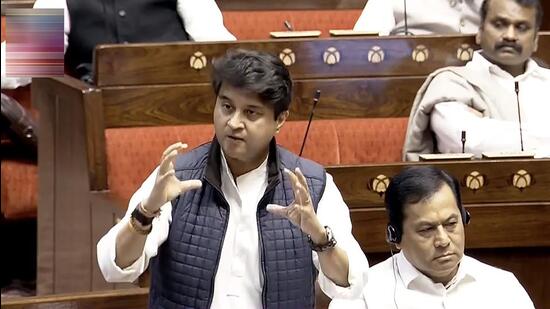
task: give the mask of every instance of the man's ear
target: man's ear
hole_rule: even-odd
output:
[[[477,33],[476,32],[475,41],[477,45],[480,45],[481,43],[481,31],[483,31],[481,27],[480,27]]]
[[[286,121],[289,115],[289,111],[287,110],[280,113],[277,118],[277,123],[276,132],[278,133]]]
[[[535,39],[534,44],[533,53],[537,51],[538,49],[539,34],[538,31],[535,35]]]

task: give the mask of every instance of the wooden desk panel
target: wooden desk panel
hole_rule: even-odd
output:
[[[300,80],[295,82],[291,107],[290,120],[307,120],[313,104],[313,96],[316,89],[321,89],[321,98],[315,112],[315,119],[369,118],[386,117],[408,117],[412,102],[418,89],[424,81],[424,77],[404,77],[396,78]],[[215,99],[211,84],[180,84],[176,85],[108,87],[101,90],[105,115],[105,124],[106,128],[123,127],[197,124],[212,123],[212,115]]]
[[[519,203],[526,202],[550,202],[550,159],[541,159],[539,160],[479,160],[452,162],[414,163],[420,165],[432,165],[446,170],[456,177],[461,183],[462,189],[462,199],[465,204]],[[390,177],[413,163],[396,163],[387,165],[375,165],[347,166],[329,167],[328,171],[332,174],[337,185],[351,208],[360,208],[383,207],[383,197],[377,193],[369,190],[374,179],[380,175]],[[512,180],[515,173],[522,169],[530,173],[533,181],[531,186],[523,190],[518,189],[512,185]],[[485,186],[475,192],[465,187],[466,183],[466,178],[471,171],[476,171],[485,176]]]
[[[149,293],[148,288],[134,288],[130,289],[95,292],[90,292],[70,294],[62,294],[46,296],[30,297],[18,299],[12,299],[2,300],[2,309],[43,309],[60,308],[83,309],[144,309],[148,308],[148,299]]]
[[[289,68],[293,79],[342,78],[361,77],[426,75],[441,67],[451,65],[461,65],[465,63],[456,58],[457,50],[464,44],[475,45],[474,36],[448,36],[443,40],[439,37],[424,36],[411,38],[397,37],[365,38],[307,39],[272,40],[256,41],[203,43],[199,44],[190,42],[162,44],[129,44],[125,46],[115,45],[104,45],[96,47],[96,84],[101,87],[108,86],[158,84],[203,83],[209,82],[211,58],[223,55],[228,48],[242,48],[268,51],[278,56],[285,49],[292,50],[295,61]],[[340,63],[333,65],[326,65],[323,60],[323,54],[330,47],[336,48],[340,54]],[[205,69],[197,70],[190,67],[191,58],[198,50],[204,55],[207,63]],[[425,46],[428,50],[424,57],[429,58],[424,62],[416,62],[412,60],[412,50],[419,45]],[[383,51],[379,54],[384,60],[379,63],[369,63],[369,52],[376,45]]]
[[[496,204],[465,204],[472,217],[470,224],[466,227],[466,248],[474,249],[483,248],[493,248],[550,247],[550,229],[546,228],[550,225],[550,202],[538,203]],[[385,239],[385,232],[388,221],[385,209],[381,208],[372,208],[351,209],[351,216],[354,235],[366,253],[387,252],[390,248]]]
[[[191,42],[156,44],[103,45],[97,47],[95,53],[95,79],[98,86],[102,87],[109,86],[205,83],[209,82],[211,59],[221,55],[229,48],[243,48],[267,51],[286,59],[295,59],[294,63],[288,67],[294,80],[308,79],[398,76],[426,76],[438,68],[454,65],[464,65],[465,61],[458,59],[458,55],[464,55],[477,49],[473,35],[467,36],[431,36],[304,39],[198,43]],[[539,51],[536,55],[546,62],[550,62],[550,54],[544,52],[543,46],[549,45],[550,35],[541,33]],[[324,62],[325,53],[330,47],[338,51],[340,62],[330,66]],[[198,70],[192,68],[191,63],[201,62],[205,65],[204,69]],[[199,51],[206,58],[196,57],[192,61],[192,56]],[[280,55],[285,49],[290,49],[292,53]]]

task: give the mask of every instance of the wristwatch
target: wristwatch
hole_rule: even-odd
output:
[[[335,247],[337,243],[335,239],[331,229],[327,226],[324,226],[326,232],[327,238],[327,242],[324,244],[315,244],[312,240],[310,235],[307,235],[309,244],[310,244],[312,250],[318,252],[323,252]]]
[[[155,216],[148,216],[141,210],[142,206],[140,202],[131,214],[131,217],[141,224],[142,226],[146,226],[151,225],[153,220],[158,214],[155,214]]]

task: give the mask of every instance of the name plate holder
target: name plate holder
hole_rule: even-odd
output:
[[[379,36],[379,33],[377,32],[362,31],[348,30],[332,29],[334,30],[329,30],[329,34],[334,37],[347,36],[366,36],[368,37]]]
[[[534,158],[535,154],[532,152],[521,151],[519,152],[509,152],[497,151],[495,152],[483,152],[482,155],[482,159],[530,159]]]
[[[270,36],[274,38],[301,38],[314,37],[318,37],[321,35],[321,31],[317,30],[311,30],[309,31],[276,31],[270,32]]]
[[[420,161],[462,161],[471,160],[475,157],[473,153],[447,153],[445,154],[420,154],[419,157]]]

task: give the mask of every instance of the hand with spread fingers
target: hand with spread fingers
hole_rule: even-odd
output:
[[[285,172],[290,179],[294,194],[294,202],[287,206],[284,206],[272,204],[267,205],[267,210],[276,215],[287,218],[295,225],[299,227],[303,233],[310,235],[312,241],[316,244],[323,244],[327,242],[327,236],[324,228],[320,223],[315,212],[307,184],[306,179],[299,168],[295,168],[295,173],[285,168]]]
[[[203,183],[199,180],[189,180],[181,181],[175,176],[174,163],[179,151],[187,148],[187,144],[179,142],[169,146],[163,153],[159,167],[158,173],[156,177],[154,186],[148,198],[142,202],[142,207],[149,213],[156,213],[165,203],[169,202],[178,196],[188,191],[200,188]]]

